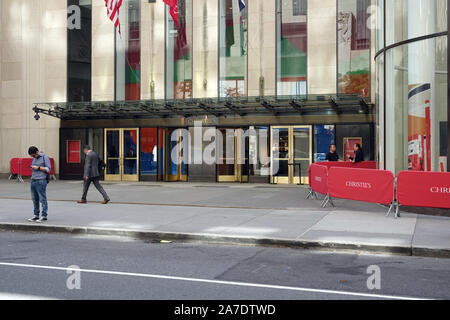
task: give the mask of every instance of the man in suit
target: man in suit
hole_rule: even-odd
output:
[[[87,194],[91,183],[93,183],[96,188],[101,194],[105,200],[101,204],[107,204],[110,200],[107,194],[101,185],[99,181],[100,180],[99,163],[100,160],[98,154],[92,150],[89,146],[86,146],[82,149],[86,156],[85,160],[84,173],[83,178],[84,176],[84,184],[83,195],[81,201],[78,201],[79,204],[83,204],[87,203]]]

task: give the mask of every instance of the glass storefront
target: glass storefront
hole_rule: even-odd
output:
[[[192,54],[193,32],[193,17],[192,13],[193,5],[193,0],[178,0],[178,20],[176,23],[170,14],[170,8],[166,5],[166,66],[165,70],[166,76],[166,99],[188,99],[193,97],[193,85]]]
[[[248,50],[247,46],[248,40],[247,30],[248,14],[248,5],[241,9],[238,1],[228,0],[219,0],[220,19],[219,32],[219,97],[237,97],[247,95],[247,54]]]
[[[362,96],[370,96],[370,59],[371,37],[371,31],[368,27],[369,13],[369,8],[371,5],[371,0],[338,0],[338,36],[337,40],[338,58],[338,92],[346,94],[358,94]]]
[[[116,86],[115,94],[116,100],[123,101],[131,101],[140,100],[141,65],[141,59],[140,20],[141,11],[140,8],[140,0],[124,0],[120,12],[120,34],[116,28],[115,40],[116,46]]]
[[[377,140],[380,146],[377,151],[381,167],[397,173],[403,170],[428,171],[447,171],[447,157],[448,139],[447,134],[448,120],[448,72],[447,35],[440,32],[447,31],[447,1],[443,0],[397,1],[385,1],[386,25],[382,25],[382,20],[378,19],[378,29],[386,29],[386,38],[383,47],[392,46],[386,50],[382,49],[376,58],[377,70],[377,114],[378,118],[377,131]]]
[[[305,95],[307,92],[307,0],[277,0],[277,95]]]
[[[68,39],[67,56],[67,102],[84,102],[91,101],[91,66],[92,60],[91,56],[92,46],[92,5],[91,0],[68,0],[67,3],[70,15],[76,17],[79,9],[80,18],[80,25],[77,27],[77,21],[69,18],[67,35]]]

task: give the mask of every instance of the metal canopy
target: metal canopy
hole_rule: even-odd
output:
[[[231,98],[172,100],[113,101],[97,102],[55,103],[36,103],[33,109],[36,113],[35,118],[39,119],[39,113],[65,120],[92,120],[115,119],[173,118],[212,115],[217,117],[236,116],[285,116],[308,115],[353,114],[366,114],[373,113],[374,109],[370,103],[370,99],[359,95],[339,94],[335,95],[318,95],[247,97]]]

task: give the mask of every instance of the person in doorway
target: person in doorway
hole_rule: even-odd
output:
[[[48,220],[47,216],[48,214],[48,206],[46,192],[48,181],[47,182],[48,175],[51,170],[51,163],[50,158],[43,153],[39,151],[37,147],[31,146],[28,151],[29,154],[33,159],[31,167],[32,171],[31,182],[31,193],[34,209],[34,217],[27,221],[34,222],[43,222]],[[40,218],[40,204],[42,204],[42,213]]]
[[[336,149],[337,149],[335,144],[331,144],[330,146],[329,153],[327,153],[326,157],[326,161],[329,162],[335,162],[339,161],[339,156],[336,151]]]
[[[111,201],[107,194],[99,182],[100,178],[100,174],[99,167],[100,159],[97,153],[92,150],[89,146],[84,146],[83,151],[86,156],[85,160],[84,173],[84,185],[82,199],[77,203],[82,204],[87,203],[87,194],[91,183],[93,183],[96,188],[101,194],[105,200],[101,204],[106,204]]]
[[[354,157],[350,157],[350,159],[353,163],[357,163],[365,161],[364,160],[364,155],[360,144],[355,144],[354,149],[355,152]]]

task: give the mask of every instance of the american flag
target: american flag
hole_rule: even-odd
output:
[[[244,0],[238,0],[240,11],[244,10],[246,8],[246,4]]]
[[[122,0],[105,0],[105,5],[107,8],[107,15],[109,19],[113,22],[114,26],[118,29],[118,33],[120,34],[120,30],[119,11],[122,4]]]

